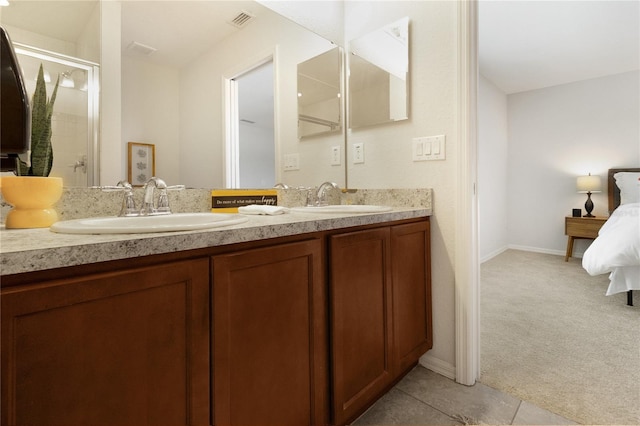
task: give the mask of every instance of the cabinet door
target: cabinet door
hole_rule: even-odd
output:
[[[322,264],[321,245],[318,239],[213,257],[213,288],[214,418],[215,425],[288,425],[327,424],[328,410],[326,308],[326,289]]]
[[[391,227],[391,260],[393,291],[394,352],[397,369],[397,374],[401,374],[414,365],[417,361],[432,345],[431,294],[429,221]]]
[[[209,424],[209,259],[202,259],[63,280],[51,281],[32,286],[3,289],[1,302],[2,314],[2,424],[73,425],[110,425]]]
[[[393,371],[392,352],[390,255],[389,228],[381,228],[331,236],[330,241],[330,277],[333,393],[333,419],[336,424],[344,424],[360,414],[391,382]]]

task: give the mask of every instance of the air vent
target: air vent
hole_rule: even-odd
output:
[[[143,55],[148,56],[152,54],[158,50],[154,48],[135,41],[133,41],[127,46],[127,50],[138,53]]]
[[[229,22],[232,25],[238,28],[241,28],[248,24],[254,17],[255,16],[250,13],[245,11],[241,11],[238,15]]]

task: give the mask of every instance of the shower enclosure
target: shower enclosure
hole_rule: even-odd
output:
[[[40,65],[43,64],[48,98],[53,92],[55,81],[59,78],[59,86],[53,112],[52,123],[53,166],[51,176],[63,177],[64,187],[84,187],[97,184],[99,173],[98,167],[99,119],[99,64],[36,48],[20,43],[13,43],[23,74],[28,95],[32,96],[35,90],[36,78]]]

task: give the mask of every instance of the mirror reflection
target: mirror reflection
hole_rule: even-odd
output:
[[[33,33],[29,45],[66,54],[67,36],[64,32],[85,31],[81,41],[94,42],[98,48],[96,55],[82,58],[101,64],[102,109],[100,113],[101,130],[98,134],[101,154],[98,184],[114,184],[118,179],[126,177],[126,143],[132,141],[153,144],[156,150],[157,174],[168,182],[196,187],[223,187],[272,186],[275,182],[311,186],[330,179],[341,185],[345,184],[345,166],[331,165],[331,148],[337,144],[344,146],[344,137],[328,135],[314,138],[313,143],[300,144],[298,139],[297,64],[335,48],[334,44],[254,1],[135,1],[109,2],[12,0],[8,8],[3,8],[0,21],[13,27],[11,34],[13,41],[25,40],[18,34]],[[272,63],[272,71],[258,83],[252,83],[244,90],[234,84],[265,63]],[[296,167],[285,168],[284,159],[288,155],[300,156]],[[89,156],[86,167],[98,169],[97,159]],[[269,86],[266,97],[251,88]],[[90,2],[95,8],[94,14],[84,12]],[[259,147],[257,134],[265,135],[270,132],[270,137],[260,138]],[[240,139],[242,134],[247,135],[246,144]],[[260,108],[264,105],[271,109],[270,113]],[[257,170],[266,170],[267,178]]]
[[[349,128],[355,128],[409,119],[408,108],[409,36],[409,18],[405,17],[384,27],[353,40],[349,44],[350,53],[349,62]]]
[[[298,64],[297,82],[298,86],[298,134],[301,138],[342,130],[342,90],[341,85],[342,77],[342,51],[338,46],[329,51]]]
[[[251,186],[269,187],[280,181],[291,186],[311,186],[328,179],[344,181],[344,166],[332,166],[329,157],[331,141],[324,138],[314,139],[314,144],[301,144],[297,136],[297,64],[335,48],[331,42],[253,1],[135,1],[122,3],[122,51],[134,43],[134,51],[122,58],[122,134],[129,140],[156,144],[157,174],[166,180],[195,187],[240,188]],[[272,64],[270,72],[261,74],[264,78],[259,82],[252,83],[247,96],[243,88],[244,77],[268,62]],[[178,63],[167,63],[159,54],[168,50],[177,50],[183,59]],[[263,169],[266,173],[248,177],[247,169],[254,174]],[[272,154],[246,157],[261,152]],[[255,167],[258,160],[266,167]],[[144,52],[137,52],[139,44]],[[173,59],[179,55],[165,55]]]
[[[3,8],[0,17],[3,26],[11,36],[19,63],[23,73],[28,95],[33,96],[37,72],[42,63],[46,84],[47,94],[51,97],[57,78],[60,82],[52,118],[52,142],[54,153],[51,175],[61,177],[66,186],[84,186],[96,184],[98,177],[97,169],[99,100],[99,67],[97,63],[99,56],[99,36],[97,30],[99,22],[99,9],[97,1],[69,2],[17,1]],[[83,24],[77,25],[75,19]]]

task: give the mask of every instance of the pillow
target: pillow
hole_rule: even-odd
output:
[[[616,185],[620,190],[620,196],[621,204],[640,203],[640,172],[618,172],[614,174]]]

